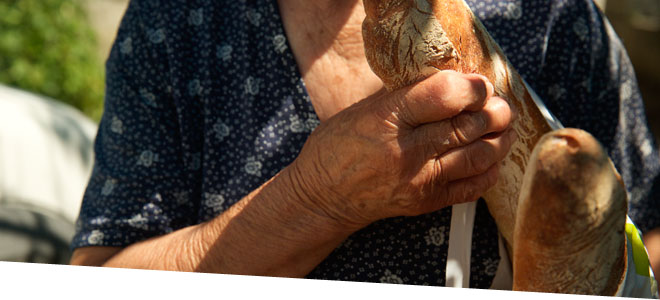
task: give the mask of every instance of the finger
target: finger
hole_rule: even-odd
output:
[[[393,115],[397,117],[399,121],[411,127],[416,127],[422,124],[434,122],[453,117],[464,111],[479,111],[485,104],[486,100],[493,95],[493,85],[483,76],[475,74],[463,74],[451,71],[441,71],[414,85],[394,92],[388,99],[391,103],[384,106],[392,109]]]
[[[418,127],[409,135],[406,141],[411,141],[413,149],[423,149],[425,159],[437,156],[446,152],[451,149],[467,145],[488,134],[501,132],[509,128],[512,118],[511,110],[508,104],[504,99],[497,97],[492,97],[487,102],[483,110],[476,112],[464,112],[448,120],[426,124]]]
[[[485,193],[489,189],[496,184],[499,176],[500,164],[495,164],[489,168],[486,172],[472,177],[466,178],[443,184],[430,184],[427,188],[429,189],[428,196],[425,201],[421,203],[421,213],[429,213],[452,205],[475,201]]]
[[[446,206],[475,201],[496,184],[499,177],[499,164],[495,164],[485,172],[481,174],[471,177],[451,182],[447,186],[446,204]]]
[[[442,173],[435,173],[440,182],[450,182],[478,175],[487,171],[490,167],[503,159],[508,153],[511,146],[517,137],[515,131],[510,129],[501,134],[491,138],[483,138],[465,146],[453,149],[430,162],[436,164],[434,169]]]

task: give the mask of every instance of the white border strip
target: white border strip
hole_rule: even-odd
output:
[[[475,299],[588,299],[583,296],[517,292],[404,285],[348,282],[245,276],[137,270],[17,263],[0,262],[0,299],[92,299],[96,300],[109,299],[237,299],[327,299],[332,300],[347,299]]]

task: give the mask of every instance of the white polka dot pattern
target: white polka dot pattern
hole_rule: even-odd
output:
[[[107,63],[106,107],[96,141],[96,162],[82,207],[72,248],[95,245],[124,246],[210,219],[221,213],[293,161],[310,133],[319,124],[286,39],[275,0],[212,1],[208,0],[132,0],[122,22],[115,45]],[[471,6],[520,72],[564,125],[587,129],[605,145],[622,175],[631,195],[630,215],[643,230],[660,226],[660,206],[656,184],[660,168],[655,142],[651,139],[644,117],[643,107],[630,63],[616,36],[608,30],[604,19],[590,0],[467,0]],[[351,236],[307,277],[315,278],[427,285],[444,285],[451,207],[428,215],[381,220]],[[496,227],[481,200],[477,207],[472,253],[470,287],[489,288],[499,261]]]

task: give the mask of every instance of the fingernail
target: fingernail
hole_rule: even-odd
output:
[[[488,97],[494,95],[494,86],[490,81],[486,80],[487,96]]]
[[[487,99],[493,96],[494,91],[494,87],[492,83],[488,80],[488,78],[482,75],[477,74],[480,78],[484,84],[485,88],[485,92],[484,99]]]
[[[485,84],[486,90],[486,96],[487,98],[492,96],[494,93],[494,86],[486,76],[480,74],[476,74],[474,75],[478,75]]]
[[[486,93],[487,93],[486,97],[491,97],[494,93],[494,86],[486,76],[480,74],[476,74],[479,75],[485,84],[486,88]]]

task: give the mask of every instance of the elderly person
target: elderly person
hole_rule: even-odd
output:
[[[106,108],[96,141],[96,163],[81,210],[73,245],[73,264],[417,284],[444,285],[452,204],[474,201],[496,182],[498,164],[516,138],[508,128],[512,115],[505,100],[492,96],[492,85],[479,75],[442,72],[401,90],[386,92],[365,61],[361,33],[364,10],[360,0],[192,1],[183,2],[135,0],[129,5],[107,65]],[[657,155],[645,123],[640,100],[628,61],[591,1],[537,1],[468,1],[522,74],[545,99],[564,124],[589,130],[607,146],[633,195],[633,216],[639,224],[658,226],[647,218],[659,215],[649,190],[658,173]],[[492,285],[499,261],[498,232],[482,200],[477,205],[469,286],[487,288]]]

